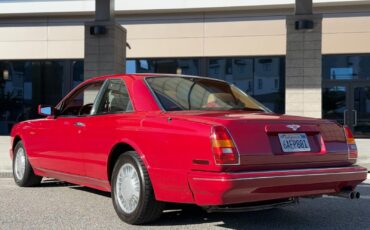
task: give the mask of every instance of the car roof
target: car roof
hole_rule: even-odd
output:
[[[177,77],[196,78],[207,79],[225,82],[225,81],[219,79],[206,77],[189,75],[171,74],[151,73],[138,73],[136,74],[120,74],[108,75],[90,78],[91,79],[86,80],[86,82],[90,82],[108,79],[117,78],[121,78],[128,77],[133,79],[134,80],[140,80],[145,78],[146,77]]]

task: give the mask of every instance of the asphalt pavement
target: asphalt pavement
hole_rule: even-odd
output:
[[[326,197],[318,199],[301,199],[300,205],[263,211],[244,213],[207,213],[194,206],[174,206],[172,210],[167,210],[157,222],[144,226],[132,226],[124,223],[117,217],[112,205],[110,194],[87,188],[51,180],[44,182],[41,186],[32,188],[20,188],[16,186],[11,178],[0,178],[0,229],[112,229],[217,229],[316,229],[370,229],[370,179],[358,187],[362,197],[359,201],[333,197]]]

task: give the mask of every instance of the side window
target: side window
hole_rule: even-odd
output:
[[[62,105],[60,115],[65,116],[81,116],[90,115],[95,100],[104,82],[105,81],[98,81],[100,82],[95,82],[87,85],[78,90],[77,92],[66,99]]]
[[[108,86],[106,87],[105,88],[101,98],[97,105],[96,112],[96,114],[119,113],[117,112],[129,112],[133,111],[133,109],[127,89],[122,79],[112,79],[108,82]]]

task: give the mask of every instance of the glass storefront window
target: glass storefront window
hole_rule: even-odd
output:
[[[322,92],[323,118],[329,119],[333,119],[340,123],[348,126],[352,131],[356,138],[368,138],[370,134],[370,54],[354,54],[352,55],[329,55],[323,56],[323,90]]]
[[[40,62],[36,61],[17,61],[11,62],[5,61],[0,64],[0,129],[0,135],[4,135],[9,133],[12,126],[16,123],[22,120],[33,118],[34,111],[32,107],[32,96],[34,89],[32,82],[33,78],[40,75],[41,71],[40,66]]]
[[[323,80],[370,80],[370,55],[327,55],[323,57]]]
[[[199,66],[199,59],[191,59],[186,58],[182,59],[142,59],[128,60],[126,63],[126,73],[164,73],[175,74],[196,75],[200,75]]]
[[[237,86],[248,94],[252,96],[274,112],[280,113],[284,113],[285,106],[284,105],[285,97],[284,77],[285,65],[283,57],[262,57],[254,58],[236,57],[234,58],[210,58],[208,61],[208,76],[227,81]]]
[[[47,61],[0,61],[0,135],[8,135],[13,125],[21,121],[30,119],[39,118],[37,111],[37,104],[56,105],[62,98],[65,94],[69,92],[74,85],[83,80],[83,60],[77,61],[65,60],[57,61],[49,60]],[[82,64],[82,68],[71,67],[73,61]],[[70,76],[74,76],[72,80]]]
[[[172,59],[168,58],[162,59],[131,59],[126,62],[126,73],[167,73],[193,75],[206,76],[224,80],[234,84],[244,91],[258,100],[274,112],[280,113],[284,113],[285,108],[284,103],[285,102],[284,95],[285,86],[284,82],[285,72],[285,61],[284,57],[239,57],[231,58],[221,57],[219,58],[176,58]]]
[[[72,61],[72,88],[75,88],[76,86],[84,81],[84,61],[82,60],[75,60],[77,61]]]
[[[323,102],[322,106],[323,108],[322,110],[323,118],[327,119],[336,120],[341,124],[344,124],[344,118],[343,114],[346,109],[347,105],[346,100],[347,87],[343,86],[326,86],[328,87],[323,87],[322,93],[323,97]]]
[[[56,105],[69,91],[83,81],[84,64],[83,60],[52,60],[40,61],[36,60],[34,61],[0,61],[0,135],[8,135],[13,125],[18,122],[28,119],[38,118],[37,109],[38,104]],[[284,57],[251,57],[229,58],[223,57],[221,58],[172,58],[150,59],[135,59],[127,60],[126,65],[126,73],[167,73],[191,75],[206,76],[225,80],[234,84],[261,102],[273,111],[279,113],[284,113]]]

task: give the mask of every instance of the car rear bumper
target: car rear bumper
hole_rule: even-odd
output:
[[[367,178],[367,169],[359,166],[350,166],[352,167],[328,168],[266,171],[229,173],[221,172],[192,172],[189,176],[189,182],[196,204],[205,206],[210,205],[217,205],[234,204],[279,199],[293,197],[300,197],[327,194],[335,193],[345,188],[353,188]]]

